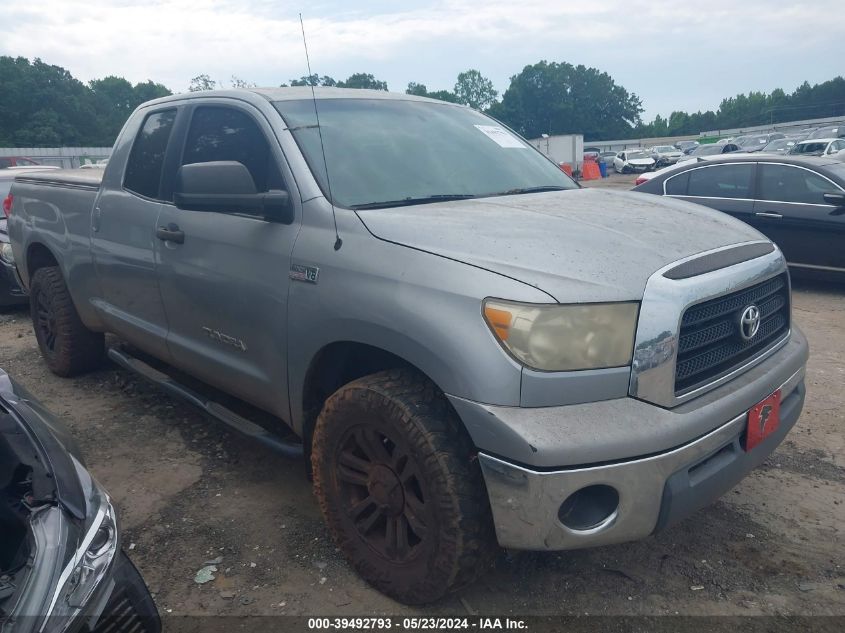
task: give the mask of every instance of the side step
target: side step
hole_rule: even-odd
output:
[[[178,382],[172,377],[160,371],[143,361],[118,348],[113,347],[108,350],[108,357],[118,365],[137,374],[160,387],[169,393],[186,401],[201,409],[214,418],[224,423],[232,429],[263,444],[286,458],[299,459],[303,457],[303,448],[301,443],[287,441],[194,390]]]

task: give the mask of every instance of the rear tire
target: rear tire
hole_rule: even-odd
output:
[[[34,273],[30,286],[30,312],[39,348],[48,368],[56,375],[68,377],[91,371],[100,365],[104,356],[105,347],[103,334],[90,331],[83,324],[76,310],[64,280],[58,267],[41,267]]]
[[[313,437],[312,458],[315,494],[334,540],[359,574],[378,590],[405,604],[428,603],[469,583],[488,567],[496,547],[492,519],[483,478],[470,440],[442,393],[431,382],[408,370],[391,370],[364,377],[339,389],[327,401],[317,421]]]

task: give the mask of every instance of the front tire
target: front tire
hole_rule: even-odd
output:
[[[378,590],[405,604],[428,603],[471,582],[489,566],[495,543],[490,510],[483,478],[470,440],[442,393],[432,383],[409,370],[393,370],[366,376],[339,389],[327,401],[317,421],[313,437],[312,460],[315,493],[334,540],[358,573]]]
[[[101,365],[105,348],[103,334],[90,331],[83,324],[76,310],[59,268],[55,267],[44,267],[37,270],[33,276],[30,286],[30,311],[37,342],[42,355],[48,367],[54,374],[64,377],[69,377],[90,371]]]

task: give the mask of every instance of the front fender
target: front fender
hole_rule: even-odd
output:
[[[501,349],[482,318],[482,299],[491,296],[529,302],[549,302],[549,296],[536,288],[493,272],[374,238],[352,219],[340,219],[344,246],[336,252],[326,231],[304,226],[294,250],[294,263],[319,265],[318,283],[290,282],[288,334],[289,382],[292,424],[297,431],[303,429],[303,397],[307,370],[320,351],[336,341],[361,343],[389,352],[420,370],[446,393],[480,402],[518,407],[520,399],[521,367]],[[308,253],[308,260],[299,254]]]

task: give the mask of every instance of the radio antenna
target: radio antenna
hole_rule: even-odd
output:
[[[324,166],[326,177],[329,201],[331,206],[336,239],[334,245],[334,250],[339,250],[343,244],[338,232],[335,207],[333,201],[330,179],[319,116],[318,107],[314,87],[314,82],[311,69],[303,21],[301,12],[299,13],[303,42],[305,51],[308,74],[307,81],[311,88],[313,104]]]

